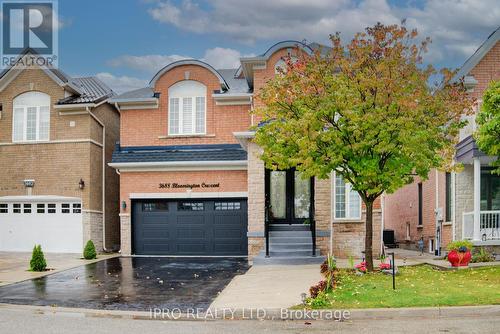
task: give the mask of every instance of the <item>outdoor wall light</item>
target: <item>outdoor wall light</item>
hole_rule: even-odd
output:
[[[122,210],[125,210],[127,206],[125,201],[122,201],[121,204]]]
[[[85,183],[83,179],[80,179],[79,183],[79,187],[82,191],[84,189],[85,185]]]

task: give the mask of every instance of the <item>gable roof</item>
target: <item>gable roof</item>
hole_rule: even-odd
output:
[[[452,82],[456,82],[467,76],[469,73],[484,57],[496,44],[500,39],[500,25],[495,31],[491,33],[488,37],[475,52],[472,56],[469,57],[452,79]]]
[[[70,104],[93,103],[97,103],[116,95],[113,90],[96,77],[82,77],[80,78],[71,78],[72,82],[76,85],[82,90],[82,94],[78,96],[70,96],[66,98],[59,101],[58,104]]]

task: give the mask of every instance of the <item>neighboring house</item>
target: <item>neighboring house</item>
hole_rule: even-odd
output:
[[[364,249],[364,209],[359,196],[340,178],[328,180],[303,180],[295,170],[279,171],[266,170],[259,156],[260,148],[252,141],[254,134],[251,128],[259,123],[251,111],[260,104],[256,94],[284,63],[283,58],[288,55],[294,56],[300,49],[310,55],[317,44],[306,45],[295,41],[284,41],[276,44],[260,56],[242,58],[240,68],[217,70],[200,60],[183,60],[169,64],[154,76],[148,87],[123,94],[110,99],[121,111],[121,136],[111,164],[120,175],[121,221],[121,254],[184,255],[234,255],[256,257],[264,262],[264,251],[267,239],[270,247],[270,257],[306,261],[311,260],[315,242],[318,255],[331,251],[338,256],[350,255],[360,258]],[[377,200],[374,216],[374,253],[379,255],[381,244],[381,206]]]
[[[463,164],[463,170],[458,173],[431,172],[428,180],[423,182],[417,181],[386,197],[384,214],[386,228],[395,230],[396,238],[404,245],[414,247],[417,240],[423,236],[428,252],[434,252],[439,246],[444,247],[451,240],[471,239],[475,245],[500,246],[500,175],[491,174],[489,164],[493,158],[485,155],[478,149],[472,136],[476,128],[475,115],[463,117],[469,120],[468,126],[461,130],[455,158],[457,162]],[[470,93],[477,101],[475,108],[477,114],[482,101],[482,96],[489,83],[500,79],[500,28],[493,32],[489,37],[465,63],[456,75],[453,80],[463,80]]]
[[[111,159],[114,143],[118,140],[120,116],[116,108],[106,101],[116,94],[96,77],[71,78],[59,69],[42,67],[24,69],[12,67],[0,73],[0,251],[32,251],[34,244],[41,244],[43,251],[81,253],[85,242],[92,239],[98,251],[115,249],[119,248],[119,179],[114,169],[106,165]],[[19,57],[29,57],[32,53],[29,49]]]

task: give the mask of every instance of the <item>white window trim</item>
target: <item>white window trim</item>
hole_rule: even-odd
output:
[[[195,81],[198,85],[203,85],[204,89],[204,95],[200,95],[201,91],[197,90],[192,92],[194,94],[189,94],[189,92],[184,93],[171,94],[169,88],[169,94],[167,103],[168,107],[167,137],[184,136],[202,136],[207,134],[207,101],[206,86],[201,83]],[[183,109],[184,105],[184,99],[187,98],[191,100],[191,115],[192,119],[191,130],[192,131],[186,132],[184,128],[184,121],[183,117],[184,115]],[[204,114],[203,131],[196,131],[197,119],[197,98],[204,98]],[[179,131],[174,133],[171,130],[171,116],[172,109],[171,107],[173,99],[178,99],[178,127]],[[178,84],[183,82],[181,80]]]
[[[17,105],[13,105],[12,112],[12,143],[24,143],[41,142],[45,142],[50,141],[50,115],[51,111],[50,106],[37,106]],[[28,108],[36,108],[36,119],[35,128],[36,134],[35,139],[27,139],[27,120]],[[48,131],[47,138],[40,139],[40,116],[42,107],[48,107],[49,118]],[[23,120],[22,139],[16,139],[15,136],[15,109],[23,109]]]
[[[350,198],[349,194],[351,189],[351,185],[345,181],[345,205],[346,217],[337,217],[336,214],[336,174],[334,171],[331,175],[332,199],[332,215],[334,221],[361,221],[362,213],[362,201],[360,197],[359,216],[355,217],[350,215]]]
[[[168,136],[185,136],[202,135],[206,135],[207,131],[207,100],[206,96],[179,97],[174,96],[169,98],[168,107],[168,115],[169,119],[168,126]],[[191,111],[192,117],[191,132],[184,132],[183,119],[183,99],[190,98],[191,100],[192,109]],[[196,132],[196,98],[204,98],[204,132]],[[177,133],[172,133],[170,125],[171,113],[171,103],[174,98],[179,99],[179,122],[178,120],[179,132]]]

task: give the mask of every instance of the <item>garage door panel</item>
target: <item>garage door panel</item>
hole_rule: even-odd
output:
[[[143,248],[142,246],[143,253],[148,254],[156,254],[158,251],[163,252],[169,252],[171,251],[170,244],[163,243],[157,244],[152,243],[150,244],[144,244]]]
[[[247,221],[246,200],[239,199],[235,200],[227,200],[142,200],[133,203],[133,246],[135,254],[164,255],[247,255]],[[153,211],[157,208],[162,208],[163,211]]]
[[[192,215],[194,216],[181,216],[177,217],[176,222],[177,220],[177,224],[197,224],[201,225],[205,224],[205,217],[203,216],[196,216]]]
[[[163,228],[158,228],[156,229],[149,229],[142,231],[142,237],[145,238],[152,238],[150,239],[158,238],[162,238],[166,239],[170,238],[170,231]]]
[[[185,255],[192,254],[194,255],[207,253],[208,249],[207,249],[206,245],[198,243],[190,243],[184,242],[182,243],[177,245],[177,250],[179,253],[183,253]]]
[[[195,239],[202,240],[207,237],[207,231],[203,229],[195,228],[195,226],[191,225],[192,226],[187,225],[182,228],[178,228],[176,234],[178,239]]]
[[[238,253],[242,251],[242,247],[240,243],[230,244],[226,243],[220,244],[216,243],[214,246],[214,251],[217,253]]]
[[[242,220],[241,214],[230,214],[226,215],[216,215],[214,218],[214,224],[219,225],[225,225],[223,224],[232,225],[234,224],[239,225],[240,223],[241,218]]]
[[[35,244],[40,244],[45,252],[76,253],[81,253],[83,249],[83,230],[81,208],[81,203],[68,200],[61,203],[53,200],[49,201],[40,201],[3,204],[5,210],[0,213],[0,251],[30,252]]]
[[[241,238],[243,235],[242,230],[237,228],[228,228],[224,229],[220,228],[216,228],[215,230],[214,228],[214,238],[217,239],[224,239]]]

